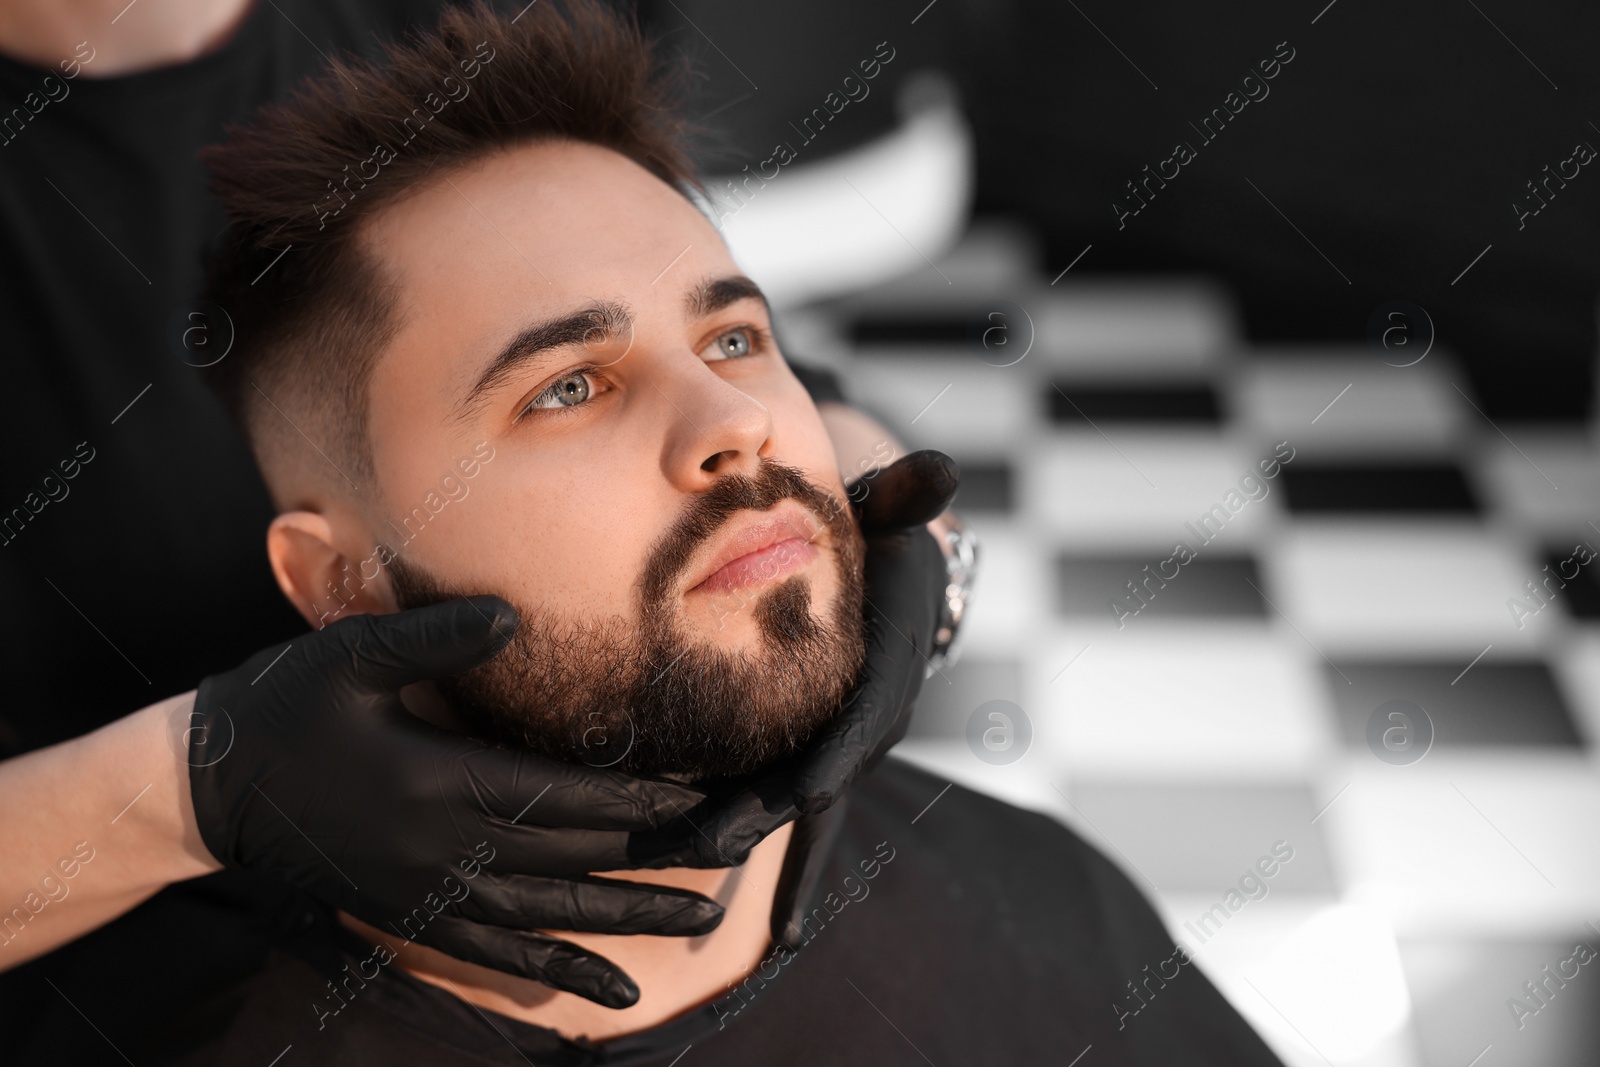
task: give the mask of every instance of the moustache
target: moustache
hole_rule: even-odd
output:
[[[668,528],[648,554],[648,561],[639,583],[640,600],[647,610],[665,602],[678,578],[691,563],[697,549],[739,511],[765,511],[785,500],[795,500],[812,513],[829,532],[833,545],[841,544],[854,533],[854,516],[850,508],[841,504],[832,494],[814,485],[801,470],[773,460],[763,460],[754,475],[728,475],[688,504],[683,514]]]

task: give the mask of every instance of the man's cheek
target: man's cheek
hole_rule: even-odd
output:
[[[821,415],[803,384],[784,366],[781,381],[750,386],[746,392],[767,407],[772,417],[774,439],[779,442],[779,451],[772,458],[807,472],[815,483],[843,498],[843,484],[838,475],[838,456]]]

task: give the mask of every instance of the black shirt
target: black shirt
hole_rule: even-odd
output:
[[[378,41],[435,24],[445,0],[256,0],[238,28],[219,48],[192,62],[127,76],[95,79],[94,39],[46,70],[0,55],[0,332],[6,353],[0,368],[0,602],[5,607],[0,662],[8,694],[0,706],[0,759],[68,739],[172,694],[306,629],[271,579],[264,534],[274,512],[247,449],[192,364],[201,361],[179,342],[201,273],[200,250],[224,227],[221,209],[207,189],[197,150],[342,51],[372,54]],[[239,872],[227,872],[165,891],[128,916],[28,965],[0,974],[0,1062],[83,1062],[107,1050],[84,1016],[116,1043],[131,1043],[156,1020],[256,965],[277,931],[270,917],[285,890]],[[840,398],[830,376],[796,369],[818,400]],[[123,970],[136,959],[160,980],[128,984]]]
[[[375,37],[434,22],[440,0],[363,4],[349,0],[256,0],[239,29],[218,49],[188,64],[97,80],[92,57],[72,79],[0,56],[0,99],[8,116],[27,99],[56,95],[0,143],[0,255],[9,268],[0,291],[0,331],[8,349],[0,375],[9,410],[0,428],[0,520],[0,589],[8,619],[0,666],[12,689],[0,715],[0,755],[15,754],[82,734],[139,707],[194,687],[205,674],[231,667],[262,647],[304,631],[272,581],[263,546],[272,508],[247,449],[172,336],[201,279],[200,251],[225,222],[195,153],[260,104],[276,99],[338,50],[369,50]],[[69,481],[60,463],[88,454]]]
[[[941,797],[945,782],[891,758],[855,785],[814,898],[805,941],[794,952],[770,954],[735,990],[650,1030],[600,1043],[565,1040],[552,1031],[477,1008],[405,974],[315,906],[299,909],[294,930],[260,973],[190,1012],[188,1036],[222,1030],[180,1060],[185,1065],[267,1063],[282,1052],[281,1066],[400,1063],[442,1067],[533,1064],[709,1067],[722,1064],[1005,1065],[1070,1062],[1092,1044],[1085,1065],[1268,1065],[1280,1062],[1173,941],[1140,891],[1096,850],[1058,822],[954,785]]]

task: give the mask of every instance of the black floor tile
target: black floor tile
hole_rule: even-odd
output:
[[[1014,477],[1011,465],[1007,463],[984,463],[960,462],[960,486],[951,507],[959,511],[1009,512],[1015,509]]]
[[[1287,505],[1292,512],[1322,512],[1369,513],[1380,512],[1477,514],[1481,508],[1461,468],[1451,463],[1346,465],[1308,465],[1303,463],[1283,466],[1282,475]]]
[[[1088,556],[1064,554],[1057,557],[1055,568],[1057,610],[1064,615],[1079,617],[1101,617],[1129,626],[1135,621],[1110,608],[1113,601],[1137,618],[1214,616],[1262,618],[1267,612],[1256,587],[1264,587],[1255,559],[1249,556],[1232,555],[1198,556],[1186,564],[1166,563],[1170,556],[1159,552],[1140,556]],[[1126,585],[1132,580],[1138,588],[1138,597]],[[1163,578],[1175,569],[1176,577]]]
[[[1045,387],[1049,415],[1053,423],[1065,425],[1110,422],[1195,423],[1217,426],[1221,420],[1220,404],[1215,390],[1208,385],[1171,386],[1113,385],[1089,386],[1078,383],[1055,382]]]
[[[1380,706],[1392,700],[1407,700],[1422,707],[1433,725],[1433,747],[1536,747],[1581,748],[1585,744],[1549,667],[1542,660],[1479,661],[1462,674],[1472,657],[1468,654],[1457,660],[1360,661],[1336,660],[1323,671],[1345,741],[1351,748],[1367,746],[1368,721]]]
[[[850,338],[857,345],[908,346],[952,345],[980,345],[984,331],[995,324],[982,309],[969,312],[914,314],[877,313],[859,316],[850,325]]]
[[[1554,590],[1554,596],[1572,616],[1587,620],[1600,619],[1600,558],[1592,559],[1587,565],[1580,565],[1577,561],[1583,557],[1574,551],[1575,543],[1548,548],[1541,559],[1550,569],[1548,573],[1557,577],[1544,588]],[[1586,541],[1585,546],[1592,551],[1592,545]],[[1558,584],[1565,578],[1565,588]]]

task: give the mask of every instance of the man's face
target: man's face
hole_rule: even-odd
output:
[[[474,592],[496,592],[520,608],[524,623],[511,649],[446,690],[474,721],[525,722],[521,741],[599,762],[632,769],[703,774],[741,773],[790,749],[832,715],[861,664],[860,540],[844,498],[832,448],[814,405],[771,342],[768,311],[709,223],[679,194],[625,157],[591,145],[557,142],[505,150],[385,209],[363,235],[398,287],[399,326],[374,368],[368,393],[371,454],[379,492],[367,515],[370,536],[402,551],[389,571],[404,606]],[[470,495],[422,523],[405,523],[466,457],[483,454],[494,449],[469,483]]]

